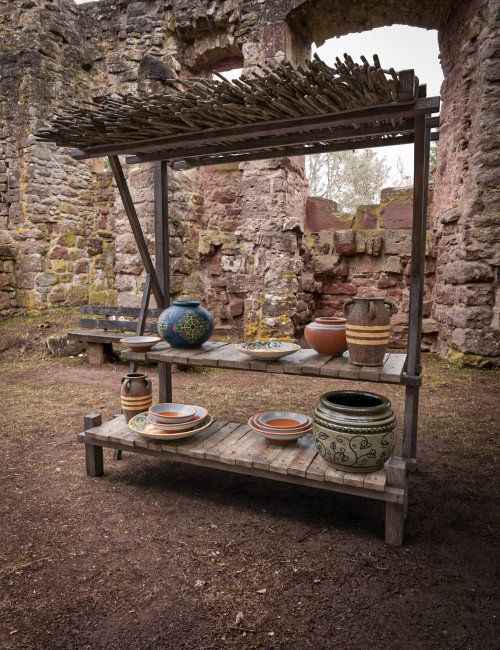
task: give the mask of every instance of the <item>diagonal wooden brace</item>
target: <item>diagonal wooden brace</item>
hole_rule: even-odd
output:
[[[141,258],[147,274],[151,277],[151,289],[158,305],[162,306],[164,302],[164,296],[150,255],[147,246],[141,226],[128,187],[118,156],[109,156],[109,161],[130,225],[136,241]]]

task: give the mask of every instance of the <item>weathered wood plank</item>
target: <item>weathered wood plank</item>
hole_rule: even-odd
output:
[[[287,473],[293,475],[302,476],[306,476],[306,471],[318,453],[313,440],[307,440],[308,444],[295,456],[288,466]]]
[[[245,435],[234,445],[221,453],[218,459],[221,462],[227,464],[236,464],[236,458],[255,442],[256,434],[248,426],[244,425],[246,430]]]
[[[386,472],[384,468],[377,471],[365,475],[363,486],[367,488],[382,491],[384,490],[386,483]]]
[[[325,473],[327,468],[327,464],[321,456],[318,453],[307,469],[305,474],[306,478],[312,479],[320,481],[324,481]]]
[[[402,375],[405,366],[407,354],[401,354],[393,353],[389,355],[380,371],[380,381],[389,382],[393,382]]]
[[[212,460],[217,460],[235,445],[240,442],[243,437],[247,434],[249,429],[246,425],[241,424],[223,440],[213,446],[205,452],[205,458]]]
[[[67,338],[71,340],[80,340],[83,342],[102,343],[106,344],[119,343],[121,339],[125,336],[123,333],[94,330],[76,330],[78,331],[68,332]]]
[[[186,446],[184,452],[189,455],[202,458],[206,456],[206,451],[208,450],[218,443],[223,442],[227,436],[240,426],[239,423],[227,423],[217,431],[215,426],[210,432],[205,439],[201,440],[192,439],[192,446]]]
[[[302,436],[295,444],[289,445],[282,450],[280,454],[273,459],[269,467],[270,471],[279,473],[286,474],[291,463],[300,453],[309,448],[312,442],[310,436]]]

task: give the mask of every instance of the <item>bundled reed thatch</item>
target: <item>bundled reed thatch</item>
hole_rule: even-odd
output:
[[[55,113],[46,127],[39,130],[36,135],[40,139],[55,142],[59,145],[83,148],[101,144],[127,142],[223,127],[290,118],[312,116],[404,101],[415,98],[417,85],[402,92],[401,75],[392,68],[383,70],[376,54],[371,65],[363,56],[361,64],[355,63],[351,57],[344,53],[344,62],[337,58],[334,68],[327,65],[316,56],[303,66],[293,66],[288,60],[257,65],[251,72],[229,82],[216,73],[217,79],[192,78],[168,80],[170,88],[161,94],[124,95],[118,94],[77,105],[71,105],[63,111]]]

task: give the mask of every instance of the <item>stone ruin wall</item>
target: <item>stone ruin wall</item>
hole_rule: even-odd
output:
[[[438,29],[444,74],[442,124],[427,264],[425,308],[428,343],[438,329],[437,349],[442,356],[473,363],[489,362],[498,355],[498,295],[495,302],[495,229],[498,217],[498,95],[498,35],[495,15],[499,0],[429,2],[352,3],[341,11],[329,0],[302,2],[288,0],[266,1],[109,0],[77,6],[70,0],[25,0],[16,4],[0,0],[1,75],[0,94],[2,157],[0,161],[0,314],[5,315],[19,307],[32,309],[89,302],[137,305],[144,278],[122,207],[113,188],[110,174],[96,163],[72,161],[68,153],[49,144],[33,142],[29,135],[66,99],[86,99],[104,92],[161,89],[168,69],[182,75],[207,74],[212,67],[249,67],[266,57],[285,54],[294,61],[303,58],[311,41],[397,22]],[[314,200],[308,198],[301,159],[284,159],[169,174],[174,294],[202,298],[215,311],[222,326],[243,326],[246,336],[293,335],[315,313],[338,310],[346,295],[377,292],[395,299],[402,310],[394,319],[395,346],[404,341],[407,310],[408,228],[387,226],[387,212],[391,203],[406,203],[408,196],[384,194],[379,207],[358,210],[351,227],[311,229]],[[126,169],[151,250],[153,246],[152,172],[146,165]],[[334,225],[346,226],[332,205],[322,207],[334,215]]]

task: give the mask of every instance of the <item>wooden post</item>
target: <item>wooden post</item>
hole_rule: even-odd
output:
[[[407,372],[411,377],[421,374],[421,347],[425,260],[427,215],[427,203],[429,164],[430,129],[426,127],[425,115],[416,115],[415,120],[414,170],[413,207],[413,219],[411,257],[410,292]],[[418,418],[419,386],[407,386],[405,398],[405,409],[403,431],[403,457],[408,459],[416,457]]]
[[[118,156],[110,156],[108,158],[123,204],[126,213],[135,239],[137,244],[141,259],[147,273],[151,276],[152,290],[158,305],[161,306],[162,299],[163,294],[156,273],[144,236],[125,178]]]
[[[146,276],[143,292],[141,303],[136,330],[136,335],[140,336],[144,333],[148,312],[151,289],[151,277],[148,273]],[[138,363],[137,361],[130,361],[129,366],[129,373],[137,372]]]
[[[86,471],[87,476],[96,477],[102,476],[104,473],[103,458],[103,447],[85,443]],[[92,413],[84,417],[84,431],[99,426],[102,424],[102,418],[101,414],[96,414]]]
[[[162,298],[157,307],[167,308],[170,304],[170,266],[168,212],[168,186],[167,163],[162,161],[153,163],[155,220],[155,245],[156,271],[162,294]],[[159,402],[172,402],[172,375],[171,364],[159,362]]]
[[[386,502],[386,509],[385,534],[385,542],[392,545],[401,546],[403,542],[404,532],[404,525],[406,513],[406,505],[408,486],[408,475],[405,461],[403,459],[393,456],[385,465],[388,486],[404,489],[405,493],[405,503],[398,503]]]

